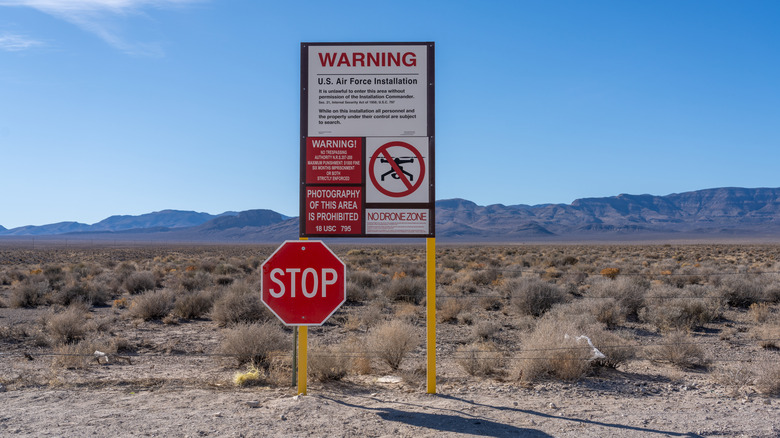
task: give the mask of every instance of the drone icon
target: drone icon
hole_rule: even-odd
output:
[[[392,159],[392,160],[401,172],[408,177],[409,181],[414,181],[414,176],[410,173],[404,170],[402,164],[407,164],[414,163],[415,157],[397,157]],[[396,171],[396,167],[391,167],[391,169],[380,176],[380,180],[384,181],[386,176],[390,176],[394,179],[398,180],[400,177]],[[388,159],[384,158],[380,158],[380,163],[391,163]]]

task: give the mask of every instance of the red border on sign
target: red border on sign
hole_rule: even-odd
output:
[[[421,186],[425,173],[425,164],[422,156],[418,150],[413,146],[405,142],[399,141],[392,141],[381,146],[374,152],[369,163],[369,176],[376,189],[384,195],[397,198],[408,196],[415,192]],[[410,150],[417,157],[420,167],[420,174],[415,184],[413,184],[407,178],[398,164],[393,159],[388,152],[387,149],[394,146],[403,147]],[[398,176],[402,183],[406,186],[407,190],[399,192],[393,192],[382,187],[377,180],[374,171],[374,163],[380,154],[384,157]]]

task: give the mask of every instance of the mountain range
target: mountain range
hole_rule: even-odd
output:
[[[620,194],[612,197],[578,199],[570,204],[512,205],[497,204],[485,206],[463,199],[449,199],[436,201],[436,236],[446,242],[498,242],[689,239],[721,239],[728,238],[780,240],[780,188],[716,188],[661,196]],[[298,238],[298,219],[287,217],[271,210],[258,209],[239,212],[227,212],[217,215],[190,211],[166,210],[135,216],[112,216],[92,225],[75,222],[63,222],[40,226],[27,226],[10,229],[0,228],[0,238],[9,239],[24,236],[44,236],[48,238],[164,241],[245,243],[276,242]]]

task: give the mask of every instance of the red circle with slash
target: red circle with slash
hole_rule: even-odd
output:
[[[398,141],[393,141],[385,144],[378,148],[373,154],[369,163],[369,175],[372,182],[379,192],[387,196],[398,198],[407,196],[415,192],[421,186],[425,172],[425,164],[422,156],[416,148],[406,142]],[[402,147],[411,151],[418,160],[420,168],[420,174],[414,185],[403,172],[402,168],[394,160],[391,156],[388,150],[391,147]],[[381,186],[376,177],[374,167],[375,162],[380,156],[385,159],[395,173],[406,188],[406,189],[399,192],[391,191]]]

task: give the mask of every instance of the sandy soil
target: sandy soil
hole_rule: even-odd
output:
[[[402,385],[340,383],[311,386],[308,396],[294,396],[288,389],[228,389],[190,388],[168,383],[154,388],[145,387],[41,389],[30,388],[1,393],[0,435],[24,436],[336,436],[355,437],[378,436],[491,436],[495,437],[536,436],[576,437],[639,436],[723,436],[780,437],[777,401],[725,398],[707,389],[683,388],[664,383],[637,386],[638,391],[627,388],[612,391],[580,385],[549,384],[535,389],[525,389],[507,384],[480,384],[458,390],[444,383],[439,394],[429,395]],[[656,395],[647,386],[660,388]]]

